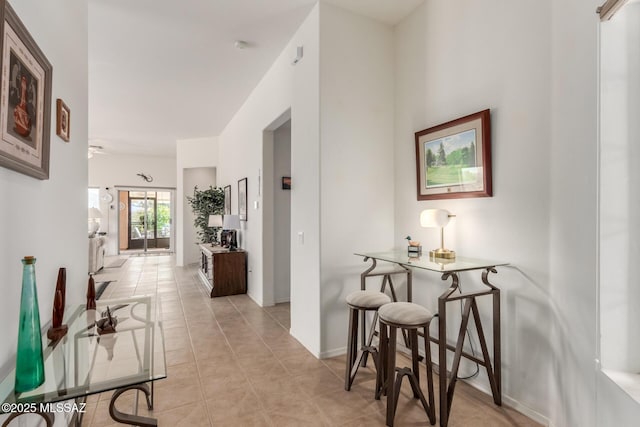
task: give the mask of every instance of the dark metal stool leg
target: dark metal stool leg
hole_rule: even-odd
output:
[[[387,361],[387,373],[386,371],[387,378],[386,382],[387,402],[386,426],[393,426],[396,404],[396,394],[394,377],[395,375],[396,353],[396,344],[397,328],[391,325],[388,325],[388,344],[386,353]]]
[[[358,330],[358,310],[350,307],[347,353],[346,361],[345,384],[345,390],[349,391],[351,387],[353,379],[352,370],[354,369],[354,365],[357,355],[357,344],[358,338],[357,334]]]

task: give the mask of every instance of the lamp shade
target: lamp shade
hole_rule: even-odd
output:
[[[98,218],[102,218],[102,214],[100,210],[98,208],[92,207],[90,209],[89,207],[88,218],[93,219]]]
[[[223,222],[223,228],[227,230],[238,229],[240,229],[240,220],[238,215],[224,215]]]
[[[222,215],[209,215],[208,222],[208,227],[221,227],[223,224]]]
[[[447,225],[449,221],[450,217],[450,213],[446,210],[442,209],[428,209],[421,212],[420,217],[420,222],[422,227],[443,227]]]

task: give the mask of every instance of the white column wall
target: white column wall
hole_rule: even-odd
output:
[[[12,366],[16,351],[22,274],[21,258],[30,254],[37,258],[36,271],[40,316],[43,325],[51,321],[52,306],[58,267],[67,267],[67,303],[78,303],[85,299],[88,267],[87,212],[87,67],[87,2],[78,0],[63,0],[56,2],[37,0],[22,0],[11,2],[18,15],[53,67],[53,83],[51,111],[52,117],[50,133],[50,180],[38,180],[5,168],[0,168],[0,254],[0,271],[2,275],[2,297],[0,304],[0,371],[4,372]],[[55,135],[55,98],[62,98],[71,110],[71,138],[68,144]]]
[[[238,214],[238,180],[248,177],[248,221],[242,223],[239,239],[240,246],[248,251],[248,295],[260,304],[264,304],[262,253],[262,192],[257,183],[262,179],[263,131],[290,108],[292,121],[291,142],[291,173],[297,183],[291,194],[292,265],[291,276],[291,333],[314,354],[320,354],[319,334],[320,324],[319,289],[319,128],[319,67],[318,36],[319,14],[317,5],[312,11],[275,62],[221,134],[219,138],[221,163],[218,169],[218,186],[232,185],[232,214]],[[304,57],[295,66],[291,65],[298,46],[304,46]],[[304,233],[304,243],[300,242],[297,237],[298,232]]]
[[[640,3],[630,3],[615,15],[613,19],[600,25],[600,91],[601,95],[600,114],[600,263],[599,280],[600,302],[600,358],[603,370],[617,371],[617,375],[626,380],[630,389],[637,389],[640,348],[637,325],[640,320],[636,302],[640,294],[640,287],[637,280],[638,275],[640,248],[637,243],[640,236],[640,228],[638,224],[638,186],[640,182],[637,165],[640,155],[637,143],[640,129],[640,123],[637,119],[640,108],[640,52],[637,47],[640,28]],[[605,375],[599,372],[598,385],[598,425],[632,425],[640,416],[640,403],[630,397]]]
[[[369,266],[353,252],[387,250],[393,247],[394,228],[393,139],[394,90],[393,71],[393,29],[389,26],[326,3],[320,3],[320,10],[320,124],[320,151],[321,183],[320,187],[321,219],[321,293],[322,357],[328,357],[345,352],[348,319],[345,295],[360,288],[360,273]]]

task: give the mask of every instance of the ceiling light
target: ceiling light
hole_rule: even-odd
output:
[[[234,44],[235,48],[236,48],[241,50],[246,48],[249,46],[247,42],[240,40],[236,40]]]

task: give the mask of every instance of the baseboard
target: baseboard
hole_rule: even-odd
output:
[[[334,350],[325,351],[320,353],[318,358],[320,359],[324,359],[331,358],[345,354],[347,353],[346,347],[341,347],[343,348],[332,349]]]
[[[516,400],[508,396],[503,393],[503,403],[526,416],[534,421],[539,423],[547,427],[554,427],[550,420],[545,416],[530,408]],[[327,351],[321,352],[318,358],[323,359],[330,358],[346,354],[346,347],[343,347]],[[490,396],[492,395],[491,391],[480,384],[466,380],[461,380],[468,384],[472,387]],[[401,344],[399,342],[398,346],[398,350],[407,352],[411,351]],[[424,353],[421,349],[420,354],[424,357]]]
[[[504,404],[528,417],[529,418],[547,427],[552,427],[550,420],[545,416],[503,393],[502,399]],[[483,393],[489,396],[492,396],[491,390],[478,383],[467,380],[461,380],[470,386]]]
[[[257,299],[252,293],[248,292],[247,291],[247,296],[253,300],[258,306],[263,307],[264,307],[262,301]]]

